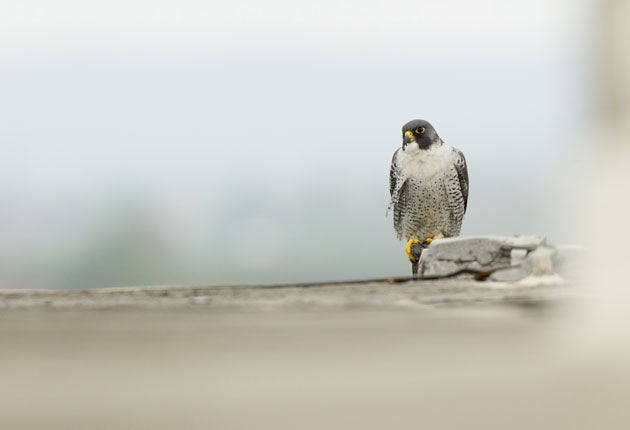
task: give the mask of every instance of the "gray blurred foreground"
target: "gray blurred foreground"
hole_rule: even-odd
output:
[[[346,282],[228,287],[137,287],[76,290],[0,290],[0,337],[2,344],[0,429],[279,429],[556,428],[614,428],[628,412],[621,408],[630,384],[627,360],[620,354],[602,364],[602,357],[574,342],[579,329],[578,309],[588,300],[583,291],[555,273],[556,252],[542,244],[542,239],[531,242],[493,237],[450,240],[428,248],[426,256],[434,274],[443,267],[445,279],[415,280],[400,278]],[[502,281],[492,277],[507,270],[518,280]]]
[[[1,292],[0,326],[2,345],[0,405],[0,427],[8,429],[288,429],[415,429],[419,428],[486,429],[563,429],[622,428],[628,417],[627,398],[630,388],[627,356],[585,348],[575,341],[575,333],[582,330],[575,317],[575,287],[567,285],[529,287],[467,281],[434,281],[406,283],[371,282],[350,284],[246,288],[136,288],[75,292]]]

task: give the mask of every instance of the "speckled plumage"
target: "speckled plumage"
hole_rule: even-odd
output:
[[[468,190],[468,176],[466,163],[463,153],[443,142],[429,123],[425,121],[416,120],[404,125],[403,134],[407,129],[416,130],[422,127],[422,134],[417,133],[418,141],[407,142],[394,153],[390,171],[390,189],[391,199],[390,208],[393,212],[394,220],[394,228],[399,239],[409,239],[416,238],[422,241],[427,238],[459,236],[464,214],[467,206]]]

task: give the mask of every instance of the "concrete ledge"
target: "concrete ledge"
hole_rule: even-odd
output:
[[[572,288],[559,283],[558,279],[540,277],[538,283],[479,282],[468,280],[410,280],[406,278],[326,283],[282,285],[215,287],[179,287],[169,286],[113,288],[85,290],[0,290],[0,308],[105,308],[128,307],[192,307],[263,309],[290,308],[334,309],[353,308],[428,308],[450,306],[464,306],[484,304],[536,304],[553,302],[570,297]]]

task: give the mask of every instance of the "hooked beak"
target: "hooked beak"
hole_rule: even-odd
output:
[[[405,146],[410,143],[416,141],[416,138],[412,131],[409,131],[409,130],[405,132],[403,138],[403,146]]]

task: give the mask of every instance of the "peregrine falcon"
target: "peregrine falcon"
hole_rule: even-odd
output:
[[[387,211],[393,210],[394,226],[397,238],[407,240],[406,253],[412,265],[413,277],[417,275],[421,251],[434,240],[459,235],[464,214],[467,207],[469,185],[466,161],[462,152],[444,143],[430,123],[424,120],[417,119],[407,122],[402,129],[403,140],[402,147],[396,150],[393,156],[390,171],[390,187],[391,201]]]

